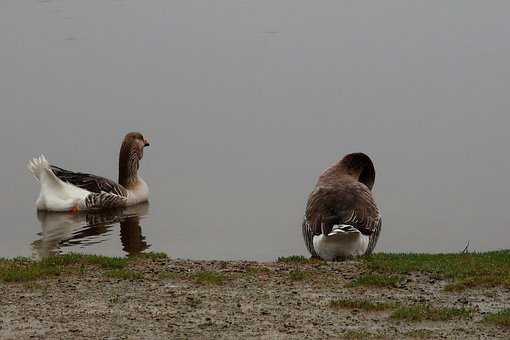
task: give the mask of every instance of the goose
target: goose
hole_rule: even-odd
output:
[[[75,213],[82,211],[97,210],[113,208],[121,208],[148,201],[149,190],[147,185],[138,174],[139,163],[143,156],[144,148],[150,145],[149,141],[139,132],[130,132],[125,136],[120,149],[118,183],[106,178],[86,173],[74,172],[49,164],[44,154],[28,162],[27,166],[29,170],[40,183],[40,193],[36,203],[37,210],[43,210],[59,212],[68,211]]]
[[[375,248],[382,226],[382,219],[372,194],[372,190],[375,180],[375,169],[370,157],[363,153],[351,153],[322,172],[313,191],[309,195],[302,227],[302,231],[306,247],[313,257],[329,261],[363,255],[370,255]]]

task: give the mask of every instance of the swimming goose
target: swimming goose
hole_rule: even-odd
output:
[[[325,170],[320,176],[314,189],[309,196],[302,228],[305,244],[312,257],[318,257],[328,261],[349,257],[370,254],[374,249],[379,236],[382,224],[382,220],[371,191],[375,181],[375,169],[371,160],[368,156],[362,153],[353,153],[347,155],[341,160]]]
[[[36,202],[36,206],[38,210],[77,212],[81,210],[95,210],[131,206],[148,200],[149,190],[147,184],[138,175],[139,163],[143,156],[144,147],[149,146],[149,142],[141,133],[131,132],[126,135],[121,146],[119,157],[119,170],[118,183],[108,179],[90,174],[70,171],[49,164],[43,155],[28,162],[28,170],[39,180],[41,187],[39,196]]]

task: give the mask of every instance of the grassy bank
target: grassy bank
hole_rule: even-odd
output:
[[[0,296],[0,305],[5,306],[0,321],[0,337],[9,337],[23,329],[27,338],[37,337],[44,331],[44,336],[69,338],[126,337],[134,332],[147,331],[141,338],[169,338],[208,337],[212,334],[227,338],[245,337],[316,338],[436,338],[461,335],[466,338],[505,335],[510,328],[510,294],[508,281],[510,270],[510,251],[496,251],[483,253],[457,254],[382,254],[341,262],[325,262],[298,256],[280,258],[273,262],[235,261],[199,261],[172,259],[161,253],[149,253],[127,258],[69,254],[34,261],[27,258],[0,259],[0,287],[5,293]],[[106,325],[97,329],[83,326],[91,323]],[[9,333],[11,323],[13,333]]]
[[[468,288],[501,286],[510,289],[510,251],[503,250],[480,253],[456,254],[385,254],[381,253],[359,259],[364,271],[348,284],[352,287],[366,286],[377,287],[398,288],[404,276],[413,273],[423,273],[428,275],[433,279],[448,281],[445,291],[460,291]],[[146,253],[138,256],[123,258],[92,255],[68,254],[45,258],[39,262],[26,258],[0,259],[0,281],[9,282],[25,282],[60,275],[64,273],[77,273],[96,268],[106,270],[113,277],[137,278],[136,271],[131,270],[131,275],[124,275],[126,268],[141,261],[149,259],[166,259],[167,255],[163,253]],[[290,268],[289,279],[295,281],[302,281],[313,278],[306,265],[327,266],[327,263],[313,259],[309,259],[302,256],[279,257],[275,263],[286,265]],[[223,282],[225,278],[217,273],[206,271],[194,279],[200,282]],[[268,267],[252,265],[247,268],[248,274],[267,273],[271,271]],[[160,275],[171,277],[176,274],[167,272]]]
[[[387,275],[400,275],[415,272],[425,273],[436,279],[450,281],[445,289],[449,291],[460,291],[467,288],[484,287],[494,287],[499,286],[510,288],[510,250],[502,250],[480,253],[454,254],[384,254],[380,253],[363,259],[369,272]]]
[[[126,267],[131,263],[144,259],[167,258],[166,254],[162,253],[152,253],[142,254],[137,257],[124,258],[93,255],[72,254],[63,255],[48,257],[39,261],[35,261],[28,258],[0,259],[0,281],[9,282],[25,282],[47,278],[60,275],[66,273],[82,273],[95,268],[107,270],[107,275],[130,278],[130,275],[125,275],[127,272]]]

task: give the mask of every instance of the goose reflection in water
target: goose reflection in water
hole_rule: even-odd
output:
[[[32,248],[35,256],[41,258],[61,253],[65,247],[79,247],[83,248],[101,243],[108,240],[114,229],[115,224],[120,223],[120,239],[122,246],[122,250],[129,255],[135,255],[151,247],[145,240],[140,223],[141,219],[148,214],[148,203],[125,208],[94,213],[90,212],[77,214],[59,213],[44,211],[38,211],[37,217],[41,225],[42,231],[37,234],[41,237],[32,243]]]

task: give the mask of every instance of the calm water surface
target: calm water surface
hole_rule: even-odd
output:
[[[378,251],[459,252],[469,239],[472,251],[510,247],[510,160],[508,156],[510,92],[509,2],[433,1],[418,3],[406,1],[365,2],[357,1],[219,1],[52,1],[6,0],[0,2],[0,189],[0,256],[40,256],[73,251],[111,255],[125,255],[147,250],[164,251],[173,257],[271,260],[278,256],[306,254],[299,228],[307,195],[322,170],[347,152],[364,151],[371,155],[377,168],[376,197],[385,218]],[[152,140],[142,163],[142,175],[151,188],[150,205],[99,215],[38,214],[33,207],[39,188],[24,166],[29,158],[44,153],[51,162],[69,169],[86,171],[116,179],[118,150],[124,133],[139,129]]]

